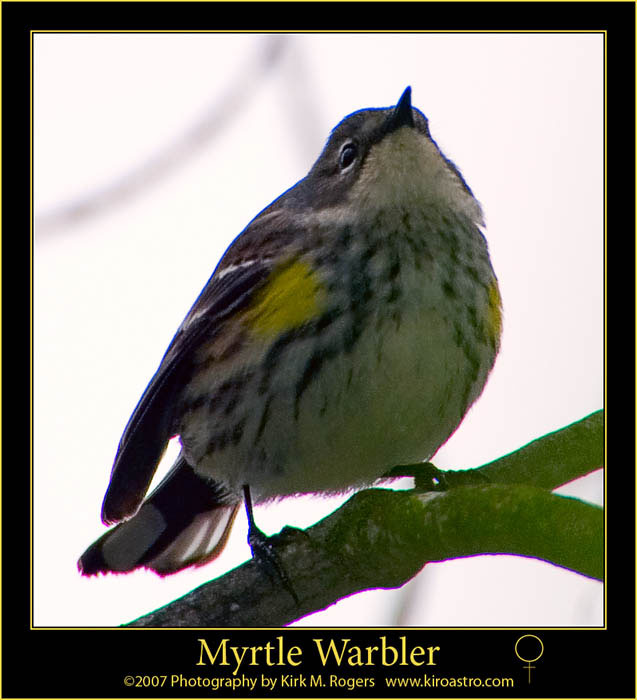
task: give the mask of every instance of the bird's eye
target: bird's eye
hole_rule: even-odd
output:
[[[357,155],[357,148],[355,144],[351,142],[348,142],[342,147],[339,160],[339,165],[341,170],[347,169],[354,161]]]

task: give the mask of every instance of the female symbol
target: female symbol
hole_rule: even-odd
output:
[[[516,656],[528,665],[524,667],[528,669],[528,682],[530,685],[531,675],[531,669],[536,668],[530,664],[540,659],[544,651],[544,647],[540,638],[535,635],[528,634],[519,638],[516,643],[514,649]],[[528,655],[539,649],[539,653],[533,658],[526,658],[522,656],[518,648],[518,647],[522,641],[522,652]],[[531,641],[536,639],[536,642]]]

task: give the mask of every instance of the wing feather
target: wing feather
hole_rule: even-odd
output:
[[[181,389],[188,380],[192,369],[193,355],[203,342],[213,337],[222,322],[246,306],[267,277],[270,267],[267,261],[262,260],[220,267],[215,271],[181,325],[132,415],[120,441],[111,474],[110,481],[102,506],[102,521],[109,524],[131,517],[139,507],[169,440],[173,436],[178,417],[175,413]]]

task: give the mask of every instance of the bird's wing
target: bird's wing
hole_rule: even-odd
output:
[[[266,259],[231,263],[224,258],[224,265],[219,266],[206,285],[174,337],[156,372],[137,405],[127,425],[119,444],[102,508],[102,521],[109,524],[131,517],[138,509],[169,440],[174,434],[176,421],[175,410],[181,388],[189,378],[194,354],[203,342],[212,338],[223,321],[244,308],[266,279],[271,266]]]

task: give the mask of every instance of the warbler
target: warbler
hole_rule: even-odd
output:
[[[142,566],[163,575],[210,561],[221,552],[245,495],[251,534],[258,533],[251,505],[301,493],[339,493],[370,485],[396,465],[427,460],[446,442],[482,391],[498,352],[502,325],[501,300],[486,241],[481,207],[461,174],[431,138],[427,117],[412,106],[409,86],[394,107],[366,109],[352,113],[335,127],[310,173],[261,212],[230,245],[178,330],[130,419],[119,444],[102,509],[104,524],[118,523],[87,549],[78,562],[81,573],[126,572]],[[146,491],[169,440],[179,435],[182,450],[170,472],[144,501]]]

